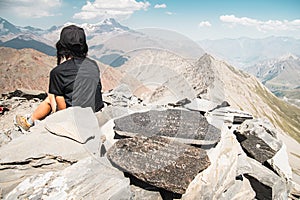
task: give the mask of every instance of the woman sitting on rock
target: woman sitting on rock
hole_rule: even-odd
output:
[[[96,62],[87,57],[88,47],[86,43],[86,37],[83,29],[74,25],[70,25],[62,29],[59,40],[56,44],[57,54],[57,66],[51,70],[50,74],[49,91],[48,96],[37,108],[32,115],[25,117],[18,114],[15,118],[15,125],[23,131],[28,131],[31,126],[33,126],[35,121],[43,119],[52,112],[56,112],[58,110],[62,110],[72,106],[91,107],[95,113],[100,110],[103,106],[101,90],[100,72]]]

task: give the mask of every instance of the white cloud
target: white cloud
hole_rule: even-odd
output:
[[[166,8],[168,6],[165,4],[157,4],[153,7],[156,8],[158,9],[159,8]]]
[[[212,26],[210,22],[208,21],[203,21],[199,23],[199,27],[211,27]]]
[[[87,1],[87,4],[85,5],[81,8],[81,12],[77,13],[73,16],[73,18],[78,19],[85,19],[83,20],[99,18],[101,19],[111,17],[119,19],[125,19],[129,17],[136,11],[141,10],[146,10],[150,6],[150,2],[138,2],[135,0],[109,0],[111,1],[103,0],[96,0],[93,2]]]
[[[175,14],[169,11],[166,11],[168,12],[164,12],[168,15],[172,15]]]
[[[254,27],[263,32],[270,31],[276,31],[295,30],[299,30],[300,26],[300,19],[295,20],[291,21],[285,20],[273,20],[263,21],[255,19],[244,17],[239,18],[233,15],[222,15],[221,17],[220,15],[220,20],[231,25],[231,26],[240,25],[252,27]]]
[[[62,1],[60,0],[2,0],[0,4],[1,8],[1,10],[5,9],[10,11],[12,13],[19,16],[29,18],[39,18],[47,16],[53,16],[55,15],[54,8],[58,8],[62,5]]]

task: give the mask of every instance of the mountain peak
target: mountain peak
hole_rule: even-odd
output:
[[[6,35],[11,33],[13,34],[17,34],[21,32],[18,28],[6,20],[0,17],[0,35]]]
[[[199,61],[205,61],[210,62],[215,61],[215,58],[209,54],[208,53],[204,53],[204,55],[200,57]]]
[[[284,55],[279,58],[280,61],[291,60],[296,60],[300,58],[295,55],[291,53],[288,53]]]
[[[128,31],[129,29],[128,27],[121,25],[118,21],[113,18],[107,18],[103,20],[97,25],[101,27],[101,28],[108,29],[109,29],[109,31],[115,30],[119,30]]]
[[[120,23],[118,22],[113,18],[107,18],[105,19],[100,23],[105,24],[111,25],[118,24]]]

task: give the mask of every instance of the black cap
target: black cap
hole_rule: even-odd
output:
[[[81,28],[74,25],[69,25],[71,26],[64,27],[61,32],[59,41],[62,46],[70,50],[78,49],[78,47],[82,47],[87,45],[86,42],[86,38],[85,34],[84,29]]]

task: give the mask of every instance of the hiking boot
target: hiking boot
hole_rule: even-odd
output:
[[[28,122],[26,117],[20,115],[16,115],[14,121],[14,123],[23,133],[27,133],[29,129],[31,126],[32,125]]]

